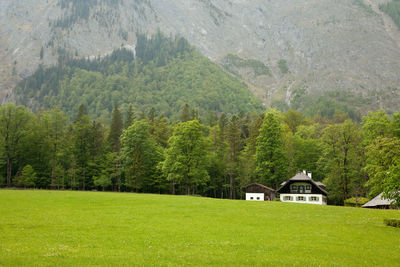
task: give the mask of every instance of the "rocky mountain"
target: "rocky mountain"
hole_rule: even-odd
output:
[[[17,81],[32,74],[40,65],[49,66],[70,58],[103,56],[122,46],[134,49],[138,32],[152,34],[159,29],[165,34],[183,36],[203,54],[223,67],[229,72],[246,82],[250,90],[268,106],[304,108],[314,103],[310,100],[323,95],[356,107],[363,112],[380,108],[399,111],[400,105],[399,85],[400,81],[400,32],[391,19],[378,9],[378,5],[388,1],[379,0],[187,0],[1,0],[0,5],[0,100],[13,101],[13,89]]]

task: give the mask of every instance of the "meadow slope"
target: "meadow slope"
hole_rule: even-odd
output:
[[[400,212],[326,206],[264,202],[260,203],[240,201],[219,200],[193,197],[90,192],[20,191],[0,190],[0,266],[139,266],[146,265],[169,266],[202,266],[206,265],[221,266],[398,266],[400,259],[400,229],[383,226],[383,218],[400,218]]]

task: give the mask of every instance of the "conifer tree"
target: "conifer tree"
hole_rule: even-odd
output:
[[[115,108],[113,112],[111,124],[110,128],[110,132],[108,138],[108,143],[110,146],[112,151],[115,152],[119,152],[121,147],[120,142],[120,137],[122,133],[123,124],[122,117],[122,116],[118,108]]]
[[[90,139],[90,127],[89,116],[87,115],[85,106],[81,104],[78,115],[74,124],[73,139],[73,150],[81,180],[80,183],[83,186],[81,187],[84,191],[86,188],[87,168],[90,157],[89,141]]]
[[[51,163],[51,187],[55,187],[57,178],[57,173],[61,173],[59,171],[57,172],[56,170],[60,163],[61,159],[64,155],[64,148],[66,147],[65,140],[66,128],[68,124],[67,119],[64,115],[62,111],[57,107],[49,111],[42,113],[40,120],[47,134],[46,140],[49,144],[50,151],[51,157],[50,159]]]
[[[135,119],[135,115],[133,110],[132,105],[129,105],[129,106],[126,117],[124,124],[124,129],[126,129],[130,126],[131,126]]]
[[[230,199],[236,199],[236,179],[238,175],[238,167],[239,155],[242,148],[241,131],[240,122],[238,116],[233,116],[230,121],[227,127],[226,134],[226,138],[228,145],[228,164],[227,173],[229,177]]]
[[[29,123],[33,121],[33,117],[27,108],[10,103],[0,107],[0,143],[3,147],[7,168],[7,172],[6,177],[7,187],[11,186],[11,181],[13,161],[14,161],[18,153],[18,147],[22,140],[29,132]]]
[[[185,104],[184,108],[182,110],[181,118],[181,122],[186,122],[191,120],[190,108],[188,104]]]
[[[78,113],[76,119],[75,118],[75,123],[81,120],[82,118],[83,120],[83,117],[88,115],[86,106],[83,104],[82,103],[79,107]]]
[[[256,161],[257,165],[256,170],[260,182],[268,186],[278,188],[281,182],[287,179],[287,163],[286,156],[284,152],[284,146],[282,138],[282,130],[275,111],[270,111],[266,113],[257,140]]]

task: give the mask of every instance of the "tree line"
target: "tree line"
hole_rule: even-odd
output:
[[[255,112],[240,113],[228,116],[224,113],[204,119],[187,104],[182,108],[179,120],[171,121],[157,113],[153,107],[150,112],[137,115],[132,106],[123,115],[117,107],[113,110],[111,123],[109,127],[90,119],[85,106],[81,105],[75,119],[70,121],[60,109],[56,108],[34,114],[25,107],[7,104],[0,106],[0,184],[4,187],[55,189],[123,191],[168,194],[191,194],[211,197],[236,199],[243,197],[242,187],[250,183],[256,182],[275,188],[299,171],[306,170],[313,173],[313,180],[324,182],[329,192],[329,203],[342,205],[345,200],[352,197],[375,196],[383,191],[389,196],[397,199],[400,188],[400,112],[390,117],[383,111],[372,113],[362,118],[362,123],[352,121],[343,113],[337,113],[332,120],[319,116],[307,118],[297,111],[291,110],[283,113],[275,110],[269,110],[263,114]]]

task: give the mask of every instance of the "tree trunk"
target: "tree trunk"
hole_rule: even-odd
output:
[[[236,188],[235,181],[233,178],[233,199],[236,199]]]
[[[172,194],[175,195],[175,184],[173,179],[172,182]]]
[[[118,185],[117,183],[118,192],[121,192],[121,177],[119,174],[118,179],[118,183],[117,181]]]
[[[234,194],[233,191],[234,190],[233,185],[234,187],[233,182],[233,175],[229,175],[230,177],[230,199],[233,199]]]
[[[187,184],[186,189],[186,194],[189,195],[190,195],[190,186],[191,185]]]
[[[86,165],[83,170],[83,191],[85,191],[85,187],[86,179],[85,174],[86,176]]]
[[[343,201],[347,199],[348,188],[348,184],[347,169],[347,164],[348,166],[347,159],[347,155],[348,153],[346,149],[344,154],[345,154],[343,166],[344,167],[343,184]]]
[[[53,158],[52,162],[51,177],[51,189],[55,188],[54,187],[55,181],[55,159]],[[54,154],[53,157],[55,157]]]
[[[7,152],[7,187],[10,188],[11,186],[11,163],[12,165],[11,160],[9,155]]]

